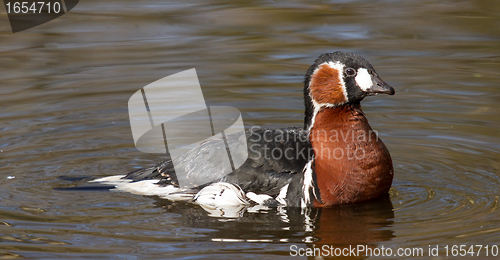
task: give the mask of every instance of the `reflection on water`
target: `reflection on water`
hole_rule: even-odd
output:
[[[384,1],[298,2],[190,2],[89,0],[80,2],[71,12],[51,22],[20,33],[12,34],[4,10],[0,20],[0,258],[124,258],[128,259],[169,258],[234,258],[233,254],[260,259],[289,258],[291,244],[301,247],[365,245],[390,248],[440,246],[440,257],[444,257],[443,245],[466,244],[498,245],[500,168],[500,93],[498,88],[500,65],[499,5],[493,0],[405,2]],[[396,96],[367,98],[362,105],[370,124],[378,131],[392,155],[396,175],[389,200],[302,212],[290,209],[246,209],[238,218],[219,218],[195,205],[178,204],[152,198],[81,186],[91,179],[124,173],[157,163],[163,157],[140,153],[135,149],[128,120],[127,101],[137,90],[163,77],[195,67],[208,105],[237,107],[247,126],[283,127],[303,125],[302,81],[306,70],[319,54],[337,50],[356,52],[367,58],[384,80],[396,88]]]
[[[387,197],[372,201],[353,205],[344,205],[331,208],[315,208],[311,209],[289,208],[282,208],[261,210],[249,209],[242,211],[240,215],[231,218],[225,217],[215,217],[210,212],[206,212],[200,207],[184,203],[178,203],[160,199],[156,199],[155,205],[162,208],[167,212],[181,215],[183,225],[202,230],[207,230],[212,241],[221,242],[240,242],[267,243],[286,242],[305,246],[314,244],[315,248],[325,245],[341,248],[359,244],[363,245],[374,246],[379,242],[389,240],[395,237],[391,228],[394,216],[392,204],[388,196]]]

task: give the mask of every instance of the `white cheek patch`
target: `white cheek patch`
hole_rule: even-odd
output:
[[[364,91],[365,91],[371,87],[372,85],[372,81],[371,76],[368,71],[364,68],[360,68],[357,72],[357,77],[356,75],[355,80],[358,86]]]

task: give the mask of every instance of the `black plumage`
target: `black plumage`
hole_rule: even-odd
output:
[[[214,182],[221,181],[238,185],[243,191],[269,195],[273,198],[277,196],[285,185],[290,184],[288,190],[286,199],[293,205],[300,201],[302,195],[303,171],[305,166],[313,154],[308,139],[307,132],[301,128],[271,129],[253,128],[246,131],[248,151],[248,158],[243,165],[233,172]],[[157,185],[163,186],[170,185],[179,186],[173,165],[171,160],[166,160],[152,167],[144,168],[129,173],[123,178],[134,181],[149,180],[156,179],[158,181]],[[193,189],[193,193],[209,184],[207,184]]]

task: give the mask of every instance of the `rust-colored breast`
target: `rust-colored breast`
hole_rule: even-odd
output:
[[[344,89],[340,80],[341,72],[331,67],[327,64],[321,64],[315,72],[311,77],[310,86],[310,94],[313,100],[314,100],[320,104],[343,104],[347,102]]]
[[[345,106],[323,109],[317,114],[314,126],[311,130],[310,138],[315,157],[313,168],[322,201],[315,201],[313,206],[328,206],[338,204],[358,202],[375,198],[388,192],[392,183],[393,175],[392,161],[389,152],[384,144],[378,137],[376,132],[372,130],[359,106]]]

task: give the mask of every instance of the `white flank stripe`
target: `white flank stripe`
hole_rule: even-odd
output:
[[[313,187],[313,172],[311,166],[312,163],[314,159],[314,156],[305,166],[303,171],[304,171],[303,192],[303,197],[301,200],[301,207],[305,208],[306,207],[311,203],[310,193],[309,191],[314,188]]]
[[[286,185],[280,189],[280,193],[279,194],[276,198],[276,201],[283,205],[287,205],[285,198],[286,198],[288,190],[289,184]]]

